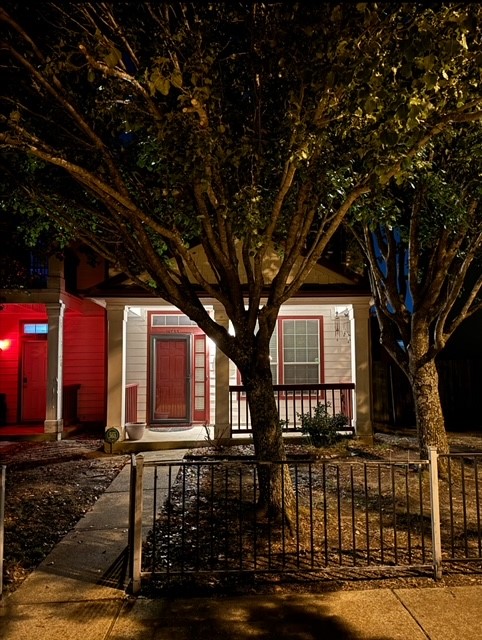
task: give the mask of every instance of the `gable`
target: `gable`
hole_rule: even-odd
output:
[[[341,266],[331,264],[326,260],[322,259],[313,268],[303,287],[304,291],[327,291],[349,292],[357,289],[366,293],[366,288],[358,275],[350,273]],[[83,294],[89,296],[116,297],[143,296],[148,295],[145,290],[118,269],[109,268],[107,277],[104,281],[89,289],[84,289]],[[201,277],[210,283],[216,284],[215,276],[202,246],[198,245],[191,249],[191,255]],[[264,287],[269,286],[278,272],[281,264],[281,259],[274,249],[266,255],[263,261]],[[247,286],[247,278],[241,255],[242,243],[237,243],[237,254],[241,283]],[[295,272],[303,257],[299,257],[293,270]],[[191,273],[190,282],[197,283]],[[175,262],[171,267],[176,268]],[[288,283],[293,279],[288,278]],[[153,291],[153,297],[157,297]]]
[[[322,285],[338,285],[343,284],[347,285],[354,284],[354,281],[340,272],[330,268],[326,265],[316,264],[305,284]],[[214,274],[202,246],[198,245],[191,250],[191,254],[196,262],[196,265],[204,279],[211,283],[215,282]],[[266,256],[263,262],[264,286],[269,285],[277,274],[281,264],[281,258],[277,252],[273,249]],[[247,284],[246,272],[244,267],[241,253],[242,249],[242,243],[237,242],[237,255],[239,266],[240,276],[242,284]],[[295,273],[303,258],[299,257],[296,262],[293,271]],[[293,279],[288,278],[288,283]]]

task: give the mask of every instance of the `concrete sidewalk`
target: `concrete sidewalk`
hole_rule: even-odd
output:
[[[222,598],[163,599],[155,600],[128,597],[124,590],[127,567],[127,542],[129,469],[127,465],[93,507],[14,593],[0,602],[0,639],[7,640],[200,640],[245,640],[253,638],[284,640],[353,639],[382,640],[418,640],[429,638],[433,640],[474,640],[482,638],[482,586],[344,591],[305,595],[249,596]],[[185,450],[156,452],[155,457],[167,460],[180,460]]]

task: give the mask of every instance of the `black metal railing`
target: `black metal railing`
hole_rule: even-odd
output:
[[[300,415],[313,412],[318,403],[326,404],[329,414],[343,413],[348,419],[348,428],[352,428],[354,413],[354,395],[355,385],[351,383],[324,383],[322,384],[313,384],[273,385],[274,392],[280,418],[285,433],[299,432],[301,425]],[[230,422],[233,433],[251,433],[251,421],[244,386],[240,385],[230,385],[229,390]]]
[[[431,566],[430,494],[427,474],[419,472],[426,462],[415,467],[409,463],[363,463],[300,462],[272,463],[268,466],[274,474],[277,467],[288,467],[294,494],[292,523],[259,514],[256,505],[259,494],[257,467],[254,461],[158,463],[154,479],[154,493],[161,499],[153,504],[151,514],[145,514],[152,531],[142,551],[141,576],[164,578],[188,574],[245,572],[324,572],[334,568],[374,568],[400,566]],[[135,470],[139,476],[139,456]]]
[[[271,474],[288,469],[289,475],[281,472],[282,496],[288,495],[286,481],[292,485],[293,501],[281,507],[289,511],[291,520],[273,517],[256,509],[260,491],[258,477],[259,463],[249,459],[235,460],[157,462],[140,454],[132,458],[133,480],[131,487],[130,534],[131,557],[136,560],[131,572],[133,592],[139,591],[143,579],[168,580],[176,576],[245,573],[315,573],[321,578],[332,575],[357,577],[373,570],[382,578],[384,571],[410,570],[431,571],[436,579],[442,576],[442,565],[465,561],[482,561],[480,462],[482,454],[455,454],[440,457],[449,465],[439,479],[437,451],[432,448],[429,460],[360,462],[328,461],[291,461],[267,464]],[[142,545],[142,529],[151,531]],[[154,467],[154,473],[145,476],[146,467]],[[151,501],[148,509],[144,497]]]
[[[439,484],[442,551],[443,560],[453,562],[480,562],[482,558],[482,516],[481,509],[482,487],[482,453],[453,453],[449,455],[441,455],[439,460],[446,461],[446,476]]]

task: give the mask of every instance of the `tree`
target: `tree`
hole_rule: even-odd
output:
[[[283,460],[285,456],[269,366],[269,343],[281,305],[299,290],[352,205],[375,186],[388,183],[435,136],[463,121],[480,119],[479,46],[482,8],[477,5],[402,3],[317,4],[287,3],[73,3],[47,2],[37,5],[7,1],[1,10],[3,83],[0,141],[3,161],[16,176],[6,208],[46,216],[131,276],[139,285],[169,301],[194,320],[239,369],[249,402],[257,460]],[[282,482],[279,474],[261,475],[260,505],[280,512]],[[234,328],[233,335],[211,318],[202,305],[202,294],[222,305]],[[213,271],[209,277],[203,275],[189,250],[200,243]],[[264,268],[275,250],[278,259],[269,278]],[[290,501],[288,476],[284,485]]]
[[[448,453],[449,449],[440,399],[436,358],[454,332],[466,318],[482,308],[482,185],[480,178],[482,167],[482,132],[479,124],[469,126],[457,134],[442,136],[422,151],[407,180],[395,182],[366,207],[360,205],[355,213],[360,221],[352,225],[369,265],[372,288],[382,344],[405,373],[412,387],[421,455],[427,456],[429,445],[436,446],[440,453]],[[377,209],[378,222],[374,223],[369,220],[373,206]]]

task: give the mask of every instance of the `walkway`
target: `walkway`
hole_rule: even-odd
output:
[[[155,600],[128,597],[124,590],[127,562],[126,550],[128,514],[129,466],[127,465],[95,505],[15,592],[0,603],[0,637],[4,640],[229,640],[267,639],[286,640],[344,639],[397,640],[477,640],[482,637],[482,586],[448,588],[435,586],[422,589],[379,589],[360,591],[343,591],[309,595],[250,596],[222,598],[163,599]],[[164,460],[180,460],[186,452],[182,449],[145,454]]]

